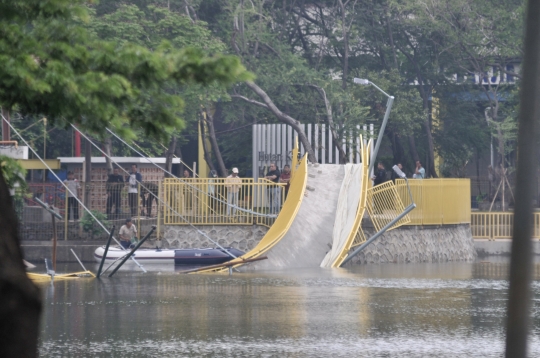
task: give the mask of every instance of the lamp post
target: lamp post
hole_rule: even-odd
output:
[[[354,78],[354,83],[360,85],[367,86],[371,85],[376,88],[381,92],[388,97],[386,106],[386,110],[382,124],[380,130],[371,158],[369,166],[368,173],[372,172],[373,168],[378,152],[384,133],[384,132],[394,100],[394,96],[391,96],[385,92],[380,88],[372,82],[366,79]]]

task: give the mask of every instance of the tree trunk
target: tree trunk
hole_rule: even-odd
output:
[[[2,118],[2,140],[5,141],[10,141],[11,139],[10,131],[10,127],[8,123],[6,123]],[[7,122],[11,122],[10,115],[10,111],[4,108],[1,109],[2,114],[7,121]]]
[[[212,148],[212,150],[218,165],[219,173],[221,177],[227,177],[227,172],[217,141],[215,134],[214,123],[214,117],[209,111],[205,111],[205,115],[203,115],[206,121],[208,127],[210,143]]]
[[[418,154],[414,137],[411,135],[406,138],[408,138],[409,148],[411,152],[411,154],[413,158],[414,164],[415,162],[420,160],[420,158]]]
[[[165,178],[169,178],[171,177],[170,172],[172,172],[172,165],[173,157],[176,147],[177,138],[173,135],[171,138],[168,148],[166,152],[166,156],[165,169],[169,172],[168,174],[166,171],[164,175]]]
[[[423,101],[424,117],[423,125],[425,130],[428,144],[427,157],[426,159],[427,163],[424,163],[424,167],[426,170],[426,177],[438,178],[435,168],[434,157],[434,146],[433,137],[431,131],[430,119],[429,108],[428,93],[425,89],[423,80],[418,69],[419,89],[420,93]]]
[[[112,141],[110,136],[107,136],[104,140],[104,151],[106,154],[105,158],[107,171],[109,175],[113,175],[113,167],[111,159],[110,159],[112,151]]]
[[[327,120],[332,137],[335,147],[339,154],[340,164],[344,164],[347,163],[347,157],[342,145],[340,145],[342,142],[339,137],[335,129],[335,125],[333,119],[332,106],[328,100],[324,89],[318,86],[310,84],[309,86],[317,90],[317,91],[323,99],[325,103],[325,105],[327,112]]]
[[[241,96],[232,96],[241,98],[249,102],[269,109],[280,122],[290,125],[297,133],[300,141],[304,147],[308,155],[308,160],[313,163],[316,163],[316,161],[313,149],[304,131],[300,125],[300,122],[279,110],[264,90],[263,90],[257,85],[251,81],[247,81],[246,85],[262,99],[264,103],[257,102],[246,98]]]
[[[386,133],[390,140],[392,148],[393,158],[393,163],[394,165],[400,163],[404,166],[404,149],[400,141],[399,137],[395,132],[391,130],[387,130]]]
[[[434,144],[432,135],[431,131],[431,127],[429,121],[429,115],[426,115],[426,118],[424,122],[424,129],[425,127],[428,143],[428,148],[427,157],[428,163],[425,164],[427,165],[429,174],[427,173],[427,177],[439,178],[438,177],[435,167],[434,158]]]
[[[216,170],[213,162],[211,157],[211,153],[206,142],[206,138],[205,123],[204,121],[199,121],[199,126],[201,134],[202,145],[204,153],[204,157],[207,164],[210,168],[210,169],[214,171]]]
[[[398,47],[402,54],[405,55],[414,67],[416,72],[416,76],[418,83],[418,89],[422,98],[423,102],[423,106],[425,118],[423,122],[424,129],[425,129],[428,142],[427,162],[424,167],[427,168],[426,173],[427,177],[431,176],[437,178],[438,176],[435,169],[434,158],[434,146],[433,137],[431,131],[430,121],[429,106],[429,97],[431,94],[431,88],[429,92],[425,89],[425,82],[423,78],[422,72],[416,58],[411,56],[408,52]]]
[[[341,10],[342,24],[341,23],[342,31],[342,35],[344,44],[344,48],[343,63],[342,62],[343,67],[342,88],[345,89],[347,88],[348,66],[349,49],[348,40],[348,32],[346,26],[346,18],[345,7],[342,0],[338,0],[339,5]]]
[[[0,357],[38,357],[37,349],[39,328],[39,321],[42,304],[40,291],[27,276],[19,241],[18,230],[18,220],[8,188],[2,175],[0,173],[0,201],[3,203],[0,207],[0,256],[0,313]]]
[[[85,148],[85,167],[84,190],[84,205],[89,209],[90,197],[91,174],[92,167],[91,160],[92,156],[91,143],[86,139]]]

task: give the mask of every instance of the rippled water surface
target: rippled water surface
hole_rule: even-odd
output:
[[[169,267],[148,267],[154,271],[144,274],[136,269],[120,271],[112,278],[58,281],[53,284],[42,284],[45,306],[42,321],[40,352],[41,356],[86,357],[94,356],[163,357],[443,357],[473,356],[500,357],[504,349],[504,318],[508,284],[505,278],[508,265],[504,262],[464,263],[408,265],[392,264],[354,267],[350,269],[318,269],[286,271],[236,273],[232,276],[218,275],[187,275],[176,273]],[[533,329],[530,348],[532,356],[540,356],[540,315],[538,311],[540,296],[540,281],[534,281]]]

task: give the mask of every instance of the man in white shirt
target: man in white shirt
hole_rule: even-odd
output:
[[[414,175],[413,173],[413,178],[416,179],[424,179],[425,177],[425,170],[422,166],[420,161],[417,161],[416,163],[416,167]]]
[[[138,186],[142,181],[142,176],[138,171],[137,164],[132,164],[130,175],[126,178],[126,182],[130,183],[129,184],[128,189],[128,200],[130,208],[130,212],[132,217],[137,215],[138,199]]]
[[[79,204],[77,200],[78,195],[77,194],[80,187],[79,182],[74,177],[73,172],[69,171],[67,174],[67,179],[63,182],[67,187],[67,191],[68,201],[67,205],[68,220],[72,219],[70,213],[71,215],[70,209],[73,209],[73,217],[74,221],[79,219]]]
[[[125,224],[120,229],[119,234],[120,238],[120,242],[123,247],[127,249],[137,242],[137,230],[135,226],[132,222],[131,218],[127,218]]]
[[[242,181],[238,176],[238,168],[232,168],[232,174],[228,176],[225,180],[225,185],[227,189],[227,216],[234,215],[236,214],[236,208],[238,205],[238,196]]]

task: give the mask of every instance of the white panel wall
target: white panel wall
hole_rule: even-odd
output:
[[[281,170],[285,164],[291,164],[292,158],[292,151],[296,134],[293,128],[284,124],[255,124],[253,127],[253,144],[252,155],[253,175],[255,179],[262,177],[266,173],[271,162],[275,162]],[[339,153],[336,149],[329,127],[324,124],[319,125],[315,124],[300,124],[315,152],[315,156],[317,161],[324,164],[334,164],[339,163]],[[359,125],[355,130],[348,131],[340,144],[347,154],[347,159],[352,163],[360,163],[360,147],[359,136],[361,133],[361,129]],[[305,155],[305,149],[299,141],[301,155]],[[363,132],[366,133],[369,127],[363,126]]]

